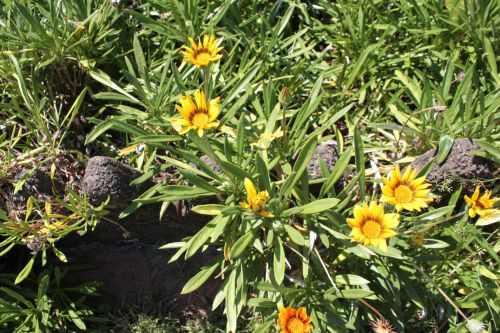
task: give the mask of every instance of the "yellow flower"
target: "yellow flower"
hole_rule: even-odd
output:
[[[240,205],[245,208],[250,209],[255,212],[264,217],[271,217],[275,216],[264,210],[265,205],[269,199],[269,195],[267,191],[261,191],[257,193],[256,189],[254,185],[250,179],[245,178],[244,183],[247,193],[247,202],[240,202]]]
[[[382,202],[386,202],[395,206],[398,212],[404,209],[411,211],[415,210],[419,211],[423,208],[427,208],[427,203],[433,200],[427,196],[432,191],[428,187],[432,185],[425,183],[425,177],[415,178],[417,171],[415,168],[412,172],[410,165],[406,170],[402,177],[401,174],[400,169],[397,165],[389,180],[384,177],[382,179],[385,184],[382,189],[382,196],[380,200]]]
[[[386,239],[396,235],[396,231],[391,230],[399,225],[399,214],[394,213],[388,214],[384,214],[384,208],[382,204],[378,204],[375,202],[371,202],[369,207],[365,202],[363,205],[356,205],[354,208],[354,218],[347,218],[347,222],[352,229],[350,236],[352,236],[352,241],[357,241],[363,243],[363,245],[367,246],[371,244],[386,252],[387,248]]]
[[[184,118],[171,118],[170,120],[173,125],[177,125],[179,134],[182,135],[192,130],[197,130],[200,137],[203,137],[203,131],[207,129],[216,127],[220,124],[216,120],[219,113],[219,98],[211,100],[207,107],[207,102],[205,94],[197,89],[194,95],[196,104],[195,104],[190,96],[186,95],[182,97],[180,101],[181,105],[176,105],[177,110]]]
[[[479,198],[480,190],[480,186],[477,186],[471,198],[464,196],[465,201],[469,207],[469,215],[472,219],[477,215],[482,217],[490,215],[496,211],[496,209],[492,208],[495,203],[499,198],[496,197],[490,200],[491,191],[487,191]]]
[[[279,316],[278,323],[281,328],[282,329],[280,333],[306,333],[312,330],[313,326],[310,324],[312,320],[311,317],[307,316],[307,312],[305,307],[301,307],[297,310],[290,307],[285,308],[280,306],[279,311]]]
[[[192,38],[188,38],[192,47],[184,46],[183,45],[184,51],[180,51],[185,57],[182,62],[189,62],[197,66],[198,68],[205,67],[211,63],[209,62],[215,61],[221,58],[223,56],[219,52],[224,48],[220,47],[217,47],[219,43],[219,39],[217,39],[213,36],[203,35],[203,44],[198,38],[198,45]]]

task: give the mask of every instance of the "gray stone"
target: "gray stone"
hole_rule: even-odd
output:
[[[125,243],[90,243],[74,246],[65,251],[70,265],[74,264],[83,269],[69,271],[66,281],[72,284],[82,283],[92,281],[98,281],[102,283],[99,293],[103,296],[102,302],[120,307],[129,308],[140,304],[149,299],[167,301],[169,306],[173,310],[180,310],[193,306],[197,308],[209,308],[219,284],[215,279],[211,279],[195,292],[187,295],[181,295],[180,292],[187,281],[206,265],[215,258],[216,252],[210,248],[204,253],[197,254],[185,262],[181,260],[168,265],[168,261],[176,250],[159,250],[157,245],[144,243],[137,241]]]
[[[314,180],[322,178],[321,164],[320,160],[322,160],[330,172],[332,171],[334,167],[338,160],[338,155],[335,141],[327,141],[320,144],[316,147],[312,158],[307,167],[308,174],[310,180]]]
[[[10,201],[15,205],[19,205],[24,206],[29,197],[33,196],[37,198],[52,197],[54,193],[59,193],[60,195],[64,195],[64,184],[57,180],[52,181],[49,173],[36,168],[28,177],[24,183],[20,191],[10,197]],[[24,178],[30,170],[23,170],[16,176],[15,181],[17,182]]]
[[[456,139],[446,159],[440,164],[435,163],[427,177],[427,182],[436,185],[440,184],[446,179],[452,179],[452,183],[460,182],[466,184],[482,179],[492,179],[496,168],[494,163],[484,158],[474,155],[474,151],[483,150],[480,146],[474,143],[472,139],[462,138],[464,139]],[[417,157],[411,167],[420,170],[437,154],[437,149],[432,149]]]
[[[141,175],[141,173],[127,165],[109,157],[99,156],[91,158],[88,162],[83,181],[83,188],[86,192],[90,202],[94,205],[98,205],[110,198],[107,208],[110,209],[121,210],[125,208],[151,185],[151,183],[145,183],[138,185],[130,185],[130,183]]]

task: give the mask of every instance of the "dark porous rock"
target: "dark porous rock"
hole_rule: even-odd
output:
[[[331,172],[338,160],[338,154],[335,141],[327,141],[320,144],[316,147],[312,158],[307,167],[308,174],[310,180],[314,180],[322,178],[321,164],[320,160],[322,160],[329,171]]]
[[[112,158],[101,156],[97,156],[91,158],[88,162],[83,181],[83,188],[87,193],[90,202],[94,205],[99,205],[109,197],[110,199],[107,209],[121,210],[125,208],[151,185],[150,183],[145,183],[138,185],[129,185],[133,180],[141,176],[141,173],[127,165]]]
[[[454,187],[453,184],[461,183],[467,185],[481,179],[492,179],[496,168],[493,162],[484,158],[474,155],[474,151],[483,150],[480,146],[474,143],[472,139],[462,138],[464,139],[456,139],[447,157],[443,163],[439,164],[435,163],[427,177],[427,181],[433,185],[448,184]],[[437,154],[437,149],[432,149],[417,157],[411,167],[420,170]]]
[[[217,174],[221,174],[222,172],[222,171],[219,165],[208,156],[207,155],[203,155],[199,158],[209,167]]]
[[[158,245],[148,244],[140,242],[121,243],[88,243],[75,246],[65,251],[70,267],[74,264],[78,270],[70,270],[66,278],[67,283],[75,284],[92,281],[98,281],[102,283],[99,293],[104,297],[99,302],[119,307],[130,308],[142,304],[146,300],[159,300],[170,303],[166,305],[173,310],[181,310],[190,306],[208,309],[219,285],[215,280],[210,280],[203,286],[195,292],[187,295],[180,294],[184,284],[202,268],[215,258],[216,252],[210,248],[205,252],[195,255],[186,262],[180,260],[168,265],[168,261],[176,250],[163,251],[158,249]]]
[[[41,199],[51,197],[55,194],[64,195],[64,184],[63,184],[57,180],[52,181],[49,173],[39,169],[35,169],[29,176],[26,174],[31,170],[23,170],[16,176],[15,181],[17,182],[27,176],[27,178],[20,191],[10,197],[10,201],[15,205],[24,205],[30,196],[33,196]]]

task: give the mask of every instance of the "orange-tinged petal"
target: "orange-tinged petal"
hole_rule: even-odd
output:
[[[207,108],[206,99],[204,92],[198,89],[199,90],[196,90],[194,94],[195,98],[196,104],[199,110],[206,112],[208,112]]]
[[[183,112],[185,112],[186,115],[190,115],[194,113],[195,112],[197,108],[192,99],[189,95],[184,95],[186,96],[182,96],[180,100],[182,106]]]
[[[477,201],[479,197],[480,191],[480,186],[477,186],[473,194],[471,199],[473,200],[471,201]]]
[[[303,321],[307,319],[307,317],[306,308],[304,307],[300,307],[297,312],[297,317]]]
[[[182,115],[184,119],[189,120],[190,118],[191,113],[187,110],[186,110],[182,107],[178,105],[175,106],[175,107],[178,112]]]

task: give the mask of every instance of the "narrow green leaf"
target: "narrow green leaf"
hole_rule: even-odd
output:
[[[254,237],[253,231],[249,231],[249,232],[240,237],[234,244],[229,254],[229,257],[231,260],[236,258],[242,255],[247,247],[253,242],[255,235]]]
[[[181,294],[187,294],[192,292],[198,289],[201,285],[207,281],[209,277],[213,274],[219,265],[219,262],[216,262],[210,266],[206,266],[204,267],[194,276],[186,283],[181,292]]]
[[[279,237],[275,237],[274,242],[274,248],[272,272],[274,278],[274,282],[279,285],[283,283],[285,272],[285,260],[286,260],[283,246],[282,241]]]
[[[28,277],[32,269],[33,265],[35,261],[36,256],[33,256],[25,266],[20,272],[17,276],[14,283],[17,284],[18,284],[24,280]]]
[[[354,144],[355,156],[356,170],[360,175],[358,184],[361,198],[365,197],[366,186],[365,181],[365,168],[364,147],[363,142],[357,126],[354,130]]]
[[[374,292],[370,290],[360,289],[343,289],[345,290],[340,290],[336,292],[336,296],[340,298],[351,299],[370,298],[370,296],[374,295]]]
[[[303,236],[297,229],[290,225],[286,224],[284,226],[285,230],[292,241],[296,244],[300,246],[304,246],[305,242],[305,240]]]
[[[354,149],[350,147],[344,151],[340,156],[336,163],[334,168],[329,176],[323,185],[320,191],[320,197],[325,196],[340,178],[343,174],[348,165]]]
[[[439,164],[443,163],[447,157],[450,151],[453,146],[454,140],[453,138],[447,135],[445,135],[440,137],[439,143],[438,152],[436,156],[436,162]]]
[[[208,204],[204,205],[200,205],[196,206],[191,209],[192,211],[202,215],[218,215],[220,214],[222,209],[226,207],[225,205],[215,204]]]

